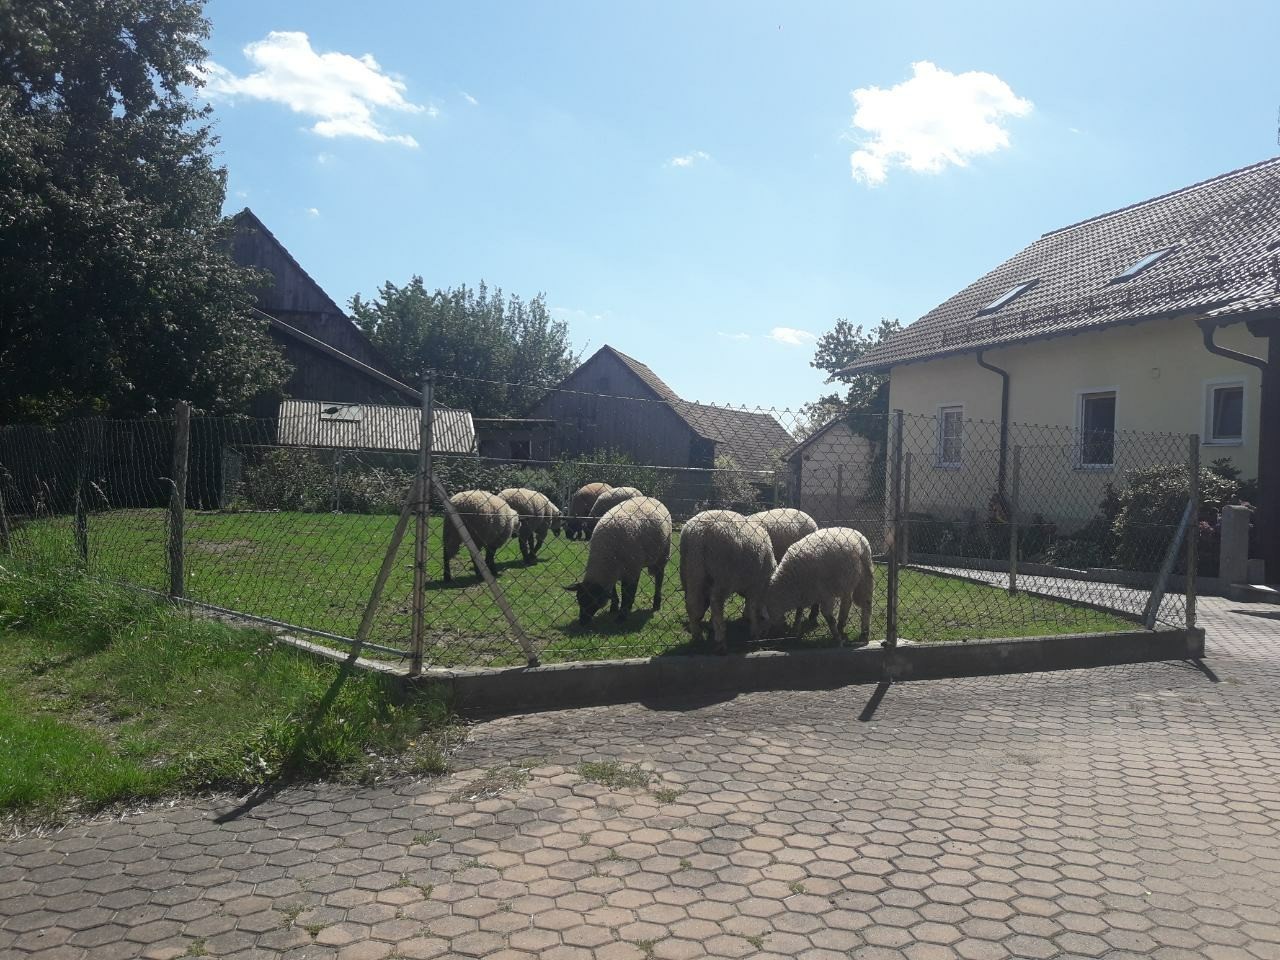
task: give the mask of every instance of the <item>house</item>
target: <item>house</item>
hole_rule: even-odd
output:
[[[530,461],[543,463],[556,459],[559,453],[555,421],[529,418],[476,418],[474,422],[479,454],[482,458],[509,461]]]
[[[1262,485],[1258,522],[1271,578],[1280,574],[1280,272],[1280,157],[1050,231],[847,368],[851,372],[888,372],[891,407],[931,423],[929,450],[916,464],[916,507],[943,487],[980,482],[1003,499],[1010,423],[1064,425],[1075,439],[1061,465],[1073,498],[1095,502],[1105,481],[1119,481],[1125,468],[1123,430],[1198,435],[1201,463],[1224,457]],[[966,432],[973,421],[991,421],[979,444]],[[1025,495],[1049,499],[1041,484]]]
[[[730,464],[740,477],[760,487],[773,486],[782,455],[795,444],[792,437],[771,414],[692,402],[682,399],[646,365],[606,344],[581,364],[527,413],[530,418],[556,422],[560,452],[575,459],[608,450],[627,455],[638,464],[674,468],[669,506],[687,513],[709,495],[712,469]]]
[[[882,445],[855,431],[846,419],[840,418],[827,423],[794,446],[785,456],[790,472],[789,492],[791,505],[805,511],[822,525],[851,524],[870,536],[869,529],[878,525],[883,517],[885,465]]]

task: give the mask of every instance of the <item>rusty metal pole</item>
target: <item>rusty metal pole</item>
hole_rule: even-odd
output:
[[[910,564],[910,522],[909,518],[911,498],[912,464],[912,452],[906,452],[903,458],[902,505],[902,512],[903,516],[900,534],[900,563],[905,564]]]
[[[1186,627],[1193,630],[1196,626],[1197,615],[1196,606],[1197,595],[1196,588],[1196,580],[1198,563],[1198,546],[1200,495],[1200,436],[1192,433],[1188,440],[1189,500],[1190,520],[1186,533],[1186,594],[1185,607]]]
[[[434,371],[428,370],[423,379],[418,471],[416,484],[418,493],[416,509],[412,611],[412,650],[409,674],[413,677],[420,676],[423,666],[425,639],[425,592],[427,577],[426,568],[428,553],[429,511],[432,467]]]
[[[886,632],[884,646],[891,649],[896,647],[898,638],[899,560],[899,539],[901,523],[901,511],[904,415],[902,409],[894,410],[893,426],[891,474],[891,541],[888,552],[888,571],[886,613]]]
[[[1019,541],[1019,509],[1020,463],[1021,445],[1015,445],[1012,450],[1009,474],[1009,574],[1008,589],[1009,593],[1017,593],[1017,588]]]

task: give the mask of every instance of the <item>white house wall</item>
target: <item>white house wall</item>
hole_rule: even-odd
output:
[[[1015,427],[1010,444],[1024,444],[1021,508],[1069,523],[1091,515],[1108,481],[1121,485],[1125,469],[1186,456],[1186,434],[1206,435],[1206,384],[1220,379],[1244,382],[1244,441],[1233,445],[1201,443],[1201,462],[1229,456],[1248,478],[1257,475],[1260,373],[1256,368],[1208,353],[1193,320],[1179,319],[1154,321],[987,351],[986,361],[1010,373],[1010,422],[1019,425],[1047,425],[1058,430]],[[912,510],[954,517],[983,514],[996,484],[1001,377],[978,366],[973,353],[894,367],[891,374],[890,407],[908,413],[907,449],[913,452]],[[1081,391],[1116,391],[1116,463],[1112,469],[1079,469],[1071,440],[1076,430]],[[967,421],[960,467],[940,467],[936,451],[938,410],[960,404]],[[1218,331],[1218,344],[1258,356],[1266,344],[1238,325]],[[1177,439],[1142,436],[1128,432],[1181,434]]]

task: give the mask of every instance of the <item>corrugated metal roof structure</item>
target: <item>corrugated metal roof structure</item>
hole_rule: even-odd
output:
[[[1050,232],[877,347],[847,369],[851,371],[881,370],[903,363],[1084,331],[1109,325],[1196,314],[1224,324],[1280,306],[1280,158],[1275,158]],[[1170,251],[1125,278],[1125,273],[1155,252]],[[997,307],[995,302],[1029,281],[1030,285]]]
[[[303,400],[285,400],[280,403],[278,413],[278,440],[282,445],[386,451],[415,451],[420,448],[420,407],[370,404],[329,403]],[[469,411],[448,408],[437,405],[434,409],[432,449],[435,454],[473,454],[476,449],[475,428]]]

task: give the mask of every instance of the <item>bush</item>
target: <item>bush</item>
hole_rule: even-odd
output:
[[[1124,569],[1148,571],[1158,569],[1167,549],[1170,538],[1180,521],[1187,502],[1187,470],[1179,464],[1138,469],[1128,472],[1126,487],[1118,499],[1119,508],[1112,525],[1115,544],[1114,563]],[[1202,564],[1200,570],[1203,575],[1216,575],[1221,509],[1238,498],[1239,483],[1210,468],[1202,467],[1200,473],[1201,509],[1195,520]],[[1176,570],[1185,571],[1185,558],[1180,556]]]
[[[264,452],[256,462],[244,464],[238,491],[232,505],[233,509],[246,509],[314,512],[332,509],[333,497],[333,482],[332,467],[324,463],[315,451],[285,448],[274,448]]]

